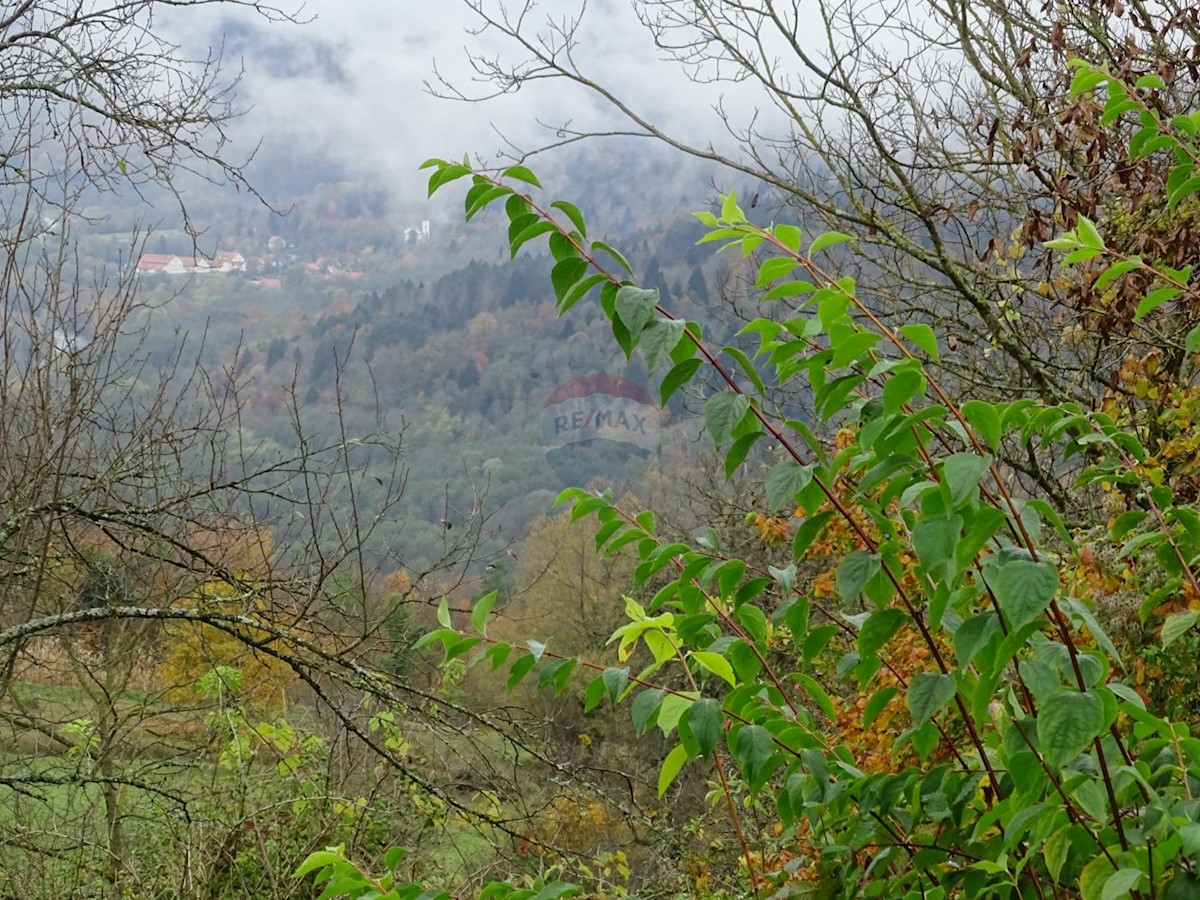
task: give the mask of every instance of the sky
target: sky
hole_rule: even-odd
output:
[[[432,97],[425,83],[436,81],[435,68],[463,90],[488,92],[488,85],[473,84],[467,52],[499,53],[515,60],[512,44],[465,32],[476,20],[464,0],[308,0],[301,14],[312,19],[303,25],[255,22],[254,33],[246,34],[220,6],[184,12],[188,36],[225,34],[225,57],[243,62],[246,72],[238,94],[252,109],[238,126],[243,141],[254,141],[262,134],[321,148],[333,158],[363,172],[378,173],[407,194],[425,180],[415,170],[429,156],[459,157],[468,152],[493,160],[507,139],[525,149],[553,140],[553,132],[537,126],[537,121],[603,129],[621,125],[606,103],[574,85],[545,81],[478,105]],[[722,91],[691,83],[677,67],[662,62],[626,0],[591,0],[585,19],[580,62],[650,118],[690,138],[704,140],[706,134],[719,135],[710,107]],[[560,16],[578,7],[574,0],[542,0],[534,14]],[[197,29],[197,18],[207,17],[205,28]]]

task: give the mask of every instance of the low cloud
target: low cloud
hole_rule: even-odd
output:
[[[389,185],[397,195],[415,197],[424,181],[415,169],[429,156],[457,156],[467,151],[492,160],[511,143],[526,150],[555,141],[555,133],[538,124],[602,131],[629,127],[607,102],[582,88],[559,80],[540,80],[515,93],[476,104],[441,99],[429,93],[439,74],[465,93],[484,95],[491,90],[471,68],[468,52],[481,53],[512,63],[519,62],[521,49],[491,30],[473,36],[466,30],[478,25],[477,15],[461,0],[432,4],[424,0],[309,0],[301,14],[313,17],[307,24],[269,23],[255,16],[205,13],[209,42],[223,41],[230,62],[240,59],[246,69],[239,96],[253,109],[239,122],[236,134],[246,147],[265,135],[268,161],[274,148],[290,147],[323,157],[339,169]],[[725,138],[711,106],[722,94],[716,87],[692,84],[676,66],[662,61],[627,2],[603,0],[590,4],[582,31],[578,63],[648,118],[701,143]],[[535,7],[543,23],[551,4],[559,16],[574,6],[555,3]],[[185,14],[195,36],[195,9]]]

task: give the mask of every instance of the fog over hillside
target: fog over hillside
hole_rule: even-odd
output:
[[[215,10],[207,13],[207,31],[194,31],[195,16],[189,11],[185,45],[200,39],[221,47],[229,65],[245,67],[237,95],[249,110],[234,127],[235,142],[248,152],[262,139],[266,153],[253,171],[268,185],[274,182],[283,147],[321,156],[329,165],[355,177],[364,176],[405,196],[424,187],[416,167],[430,156],[474,155],[486,163],[559,142],[559,127],[591,132],[628,132],[631,125],[602,98],[577,87],[546,80],[501,97],[474,70],[466,48],[515,66],[520,59],[511,45],[488,30],[479,31],[479,16],[465,3],[428,4],[411,0],[314,0],[297,12],[301,25]],[[719,91],[690,81],[678,69],[659,60],[651,40],[628,4],[608,0],[589,5],[580,33],[579,66],[596,74],[638,113],[687,140],[729,149],[731,141],[712,107],[722,101],[737,111],[736,120],[764,113],[739,97],[747,92],[728,84]],[[560,24],[575,4],[536,7],[531,15]],[[553,171],[563,165],[559,153],[538,164]],[[474,104],[445,98],[455,93],[487,100]],[[606,141],[589,145],[588,153],[608,153]],[[658,152],[646,141],[646,152]]]

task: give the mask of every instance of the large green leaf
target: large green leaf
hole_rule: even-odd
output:
[[[1046,609],[1058,590],[1059,580],[1057,569],[1051,562],[1019,559],[999,565],[985,567],[985,577],[1012,629],[1018,629],[1040,616]]]
[[[720,741],[724,720],[720,703],[713,698],[703,698],[696,701],[685,713],[685,720],[703,755],[709,755]]]
[[[1050,762],[1057,764],[1065,763],[1084,750],[1104,729],[1104,707],[1100,697],[1094,692],[1086,693],[1064,690],[1047,698],[1040,703],[1037,715],[1037,735],[1040,748]]]
[[[688,755],[684,746],[680,743],[668,755],[664,761],[661,768],[658,781],[658,793],[659,799],[663,796],[687,760]]]
[[[858,648],[860,656],[865,659],[870,655],[876,653],[898,630],[908,618],[907,614],[901,610],[893,608],[887,608],[877,611],[870,615],[863,624],[858,637]]]
[[[946,563],[954,563],[956,548],[961,539],[963,520],[958,514],[922,517],[912,529],[912,542],[919,561],[926,571],[936,576],[942,573]]]
[[[718,448],[722,447],[749,409],[750,405],[749,397],[732,391],[723,391],[710,397],[705,404],[703,413],[706,427]]]
[[[655,723],[660,729],[666,738],[677,726],[680,719],[694,701],[692,696],[676,693],[669,693],[664,696],[656,718]]]
[[[971,663],[978,651],[990,641],[993,635],[999,631],[999,625],[994,613],[991,611],[964,621],[953,634],[953,645],[956,657],[960,666],[965,667]]]
[[[736,686],[736,680],[733,669],[729,662],[719,653],[708,651],[693,651],[690,656],[705,670],[717,676],[732,686]]]
[[[956,507],[963,503],[975,488],[991,463],[991,458],[970,453],[959,453],[947,457],[943,464],[943,479],[950,493],[952,504]]]
[[[663,702],[664,693],[661,689],[645,689],[635,698],[631,708],[631,715],[636,730],[639,736],[655,724],[656,715]]]
[[[678,319],[671,320],[659,318],[654,320],[641,334],[640,346],[646,362],[647,370],[652,372],[663,358],[667,356],[683,336],[685,327],[684,322]]]
[[[616,314],[631,336],[636,338],[654,317],[659,295],[657,289],[643,289],[627,285],[620,288],[617,294],[615,305]]]
[[[577,257],[568,257],[557,262],[551,272],[551,280],[557,301],[561,303],[571,287],[580,281],[588,271],[589,265],[586,261]]]
[[[1139,869],[1126,867],[1121,869],[1114,873],[1107,879],[1101,892],[1100,900],[1124,900],[1132,895],[1134,890],[1144,878],[1143,872]]]
[[[473,629],[480,634],[486,636],[488,618],[497,597],[497,593],[493,591],[482,597],[476,602],[471,615],[471,621]]]
[[[772,513],[784,509],[789,510],[795,506],[796,495],[811,482],[813,475],[812,468],[789,460],[772,468],[765,477],[765,487],[768,509]]]
[[[906,702],[915,726],[922,724],[947,705],[954,696],[956,689],[953,675],[924,672],[914,676],[910,681],[906,696]]]
[[[664,407],[673,395],[683,384],[687,383],[703,363],[700,359],[688,359],[675,365],[664,378],[660,388],[660,402]]]
[[[939,356],[936,334],[930,326],[922,323],[916,323],[900,326],[899,331],[914,344],[932,359],[936,360]]]
[[[878,555],[865,551],[855,551],[845,556],[837,568],[835,577],[837,593],[843,601],[850,602],[856,599],[870,579],[880,571],[880,561]]]
[[[628,667],[608,667],[601,675],[608,696],[615,705],[628,684],[630,671]]]
[[[1163,649],[1168,647],[1195,626],[1200,617],[1200,610],[1190,610],[1183,613],[1168,616],[1163,625],[1161,635]]]
[[[774,739],[770,732],[758,725],[750,725],[742,728],[738,733],[733,756],[737,759],[748,782],[753,790],[757,790],[770,772],[769,766],[775,754]]]

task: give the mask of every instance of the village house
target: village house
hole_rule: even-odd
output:
[[[403,228],[403,239],[405,244],[414,243],[418,243],[429,238],[431,234],[431,228],[429,220],[422,220],[419,224]]]
[[[135,268],[138,275],[149,274],[162,274],[174,276],[199,273],[203,274],[214,273],[244,272],[246,268],[246,261],[243,255],[235,251],[219,251],[213,258],[182,256],[167,254],[142,254]]]

